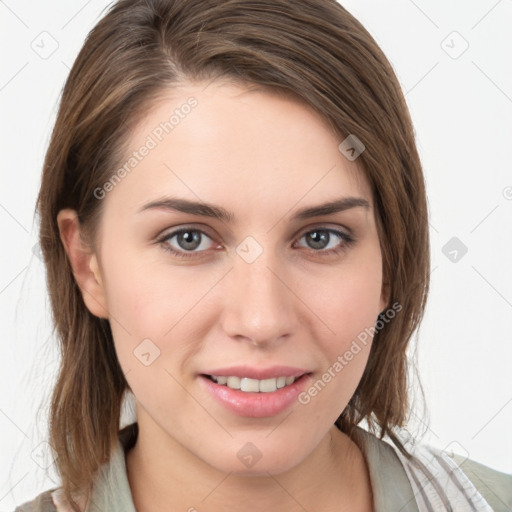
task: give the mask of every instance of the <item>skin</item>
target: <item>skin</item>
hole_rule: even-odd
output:
[[[297,403],[273,417],[252,418],[235,415],[211,397],[198,375],[203,370],[242,364],[258,367],[280,364],[310,369],[312,382],[318,380],[365,328],[372,326],[387,303],[382,281],[382,260],[370,188],[356,161],[348,161],[338,149],[341,140],[307,105],[265,90],[218,82],[187,84],[168,92],[134,129],[126,156],[141,146],[154,128],[193,95],[199,103],[143,160],[102,199],[104,209],[93,247],[82,243],[75,211],[67,209],[58,214],[58,226],[86,305],[93,314],[110,320],[118,359],[136,399],[139,436],[136,445],[127,455],[127,471],[135,506],[139,512],[178,510],[219,511],[233,508],[254,511],[282,510],[373,511],[369,472],[360,448],[333,424],[354,393],[367,363],[371,341],[306,405]],[[144,204],[171,196],[221,205],[236,216],[232,223],[160,208],[139,212]],[[369,205],[300,221],[289,220],[297,210],[343,197],[364,198]],[[164,249],[165,245],[185,253],[188,246],[176,236],[160,242],[156,238],[184,226],[203,231],[201,243],[191,258],[179,258]],[[337,229],[351,234],[356,241],[349,245],[333,233],[320,249],[310,234],[315,229]],[[248,235],[255,239],[263,252],[249,264],[235,250]],[[160,355],[147,367],[133,353],[145,338],[159,348]],[[242,464],[236,453],[249,441],[261,452],[261,459],[250,468]],[[326,249],[341,247],[340,253],[325,255]]]

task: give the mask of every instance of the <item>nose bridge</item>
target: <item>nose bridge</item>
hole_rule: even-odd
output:
[[[226,332],[231,336],[242,337],[254,343],[261,344],[273,342],[292,332],[294,327],[293,295],[285,284],[287,273],[283,264],[279,262],[276,253],[269,248],[257,247],[252,240],[247,240],[245,246],[243,241],[237,248],[237,253],[234,258],[233,269],[230,273],[229,288],[227,292],[224,325]]]

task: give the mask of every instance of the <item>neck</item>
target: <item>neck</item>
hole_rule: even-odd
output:
[[[142,427],[139,422],[139,435],[134,446],[126,455],[127,474],[135,507],[138,512],[159,512],[168,511],[171,504],[172,509],[193,512],[200,512],[206,509],[211,512],[219,512],[228,509],[239,509],[255,512],[265,512],[269,510],[286,510],[290,512],[301,512],[305,510],[340,511],[372,511],[372,496],[368,470],[363,456],[358,446],[334,425],[312,453],[298,465],[287,471],[273,475],[269,473],[264,476],[242,476],[223,472],[202,461],[168,436],[161,442],[156,431]]]

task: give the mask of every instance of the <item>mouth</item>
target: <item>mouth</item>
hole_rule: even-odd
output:
[[[288,367],[277,367],[262,370],[246,367],[237,367],[203,373],[199,375],[206,391],[222,405],[228,411],[244,417],[265,417],[274,416],[284,411],[297,402],[297,396],[303,391],[310,381],[312,373],[306,370]]]
[[[299,378],[292,376],[282,376],[264,379],[261,380],[247,377],[227,376],[203,375],[207,378],[219,385],[227,387],[234,390],[239,390],[248,393],[269,393],[293,384]]]

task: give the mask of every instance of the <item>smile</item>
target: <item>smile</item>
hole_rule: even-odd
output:
[[[248,377],[228,376],[221,376],[209,375],[208,377],[214,382],[222,386],[226,386],[231,389],[246,392],[253,392],[267,393],[272,392],[290,385],[295,382],[296,378],[292,376],[281,376],[274,378],[269,378],[260,380]]]
[[[274,416],[284,412],[297,403],[297,397],[307,386],[311,380],[312,374],[309,370],[282,366],[263,369],[258,369],[245,366],[233,367],[213,370],[199,374],[201,384],[207,394],[211,397],[228,412],[245,417],[260,418]]]

